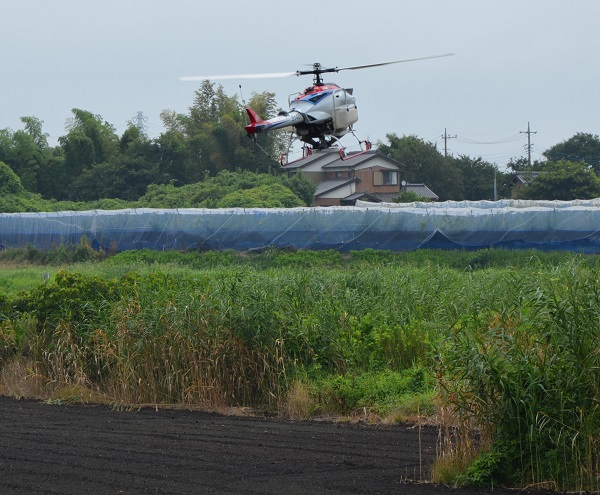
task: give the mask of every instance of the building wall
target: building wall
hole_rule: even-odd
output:
[[[340,206],[340,199],[356,193],[356,183],[352,182],[329,192],[323,194],[315,198],[315,206]]]
[[[512,185],[511,192],[511,199],[519,199],[522,191],[525,185],[522,183],[518,181],[514,181]]]
[[[327,207],[330,206],[339,206],[340,204],[340,198],[316,198],[315,201],[315,206]]]
[[[400,192],[400,181],[399,171],[379,166],[370,167],[361,169],[355,171],[355,177],[361,181],[357,188],[358,191],[372,193],[391,193]],[[396,184],[386,184],[376,185],[376,175],[379,173],[385,173],[388,172],[396,172]]]
[[[400,175],[398,170],[387,167],[375,166],[357,169],[351,170],[325,171],[321,177],[321,181],[327,180],[338,179],[356,178],[361,181],[357,186],[356,190],[361,192],[376,193],[400,193]],[[384,184],[376,185],[376,173],[385,173],[396,172],[396,184]]]
[[[310,182],[315,185],[317,185],[324,180],[324,176],[323,172],[319,171],[310,171],[302,170],[302,175]]]

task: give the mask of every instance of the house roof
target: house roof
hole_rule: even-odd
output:
[[[399,192],[396,192],[392,193],[371,193],[371,196],[373,196],[380,202],[384,202],[388,203],[390,202],[394,202],[394,199],[398,197]],[[360,199],[362,198],[357,198]]]
[[[400,163],[380,153],[376,150],[370,150],[365,152],[350,154],[343,159],[339,156],[337,160],[330,162],[323,166],[324,169],[330,169],[341,168],[345,169],[354,168],[376,158],[382,159],[387,162],[400,169]]]
[[[401,187],[400,192],[412,192],[416,193],[419,197],[428,199],[434,201],[436,201],[440,198],[424,184],[413,184],[407,183]],[[392,193],[370,193],[371,196],[373,196],[382,202],[393,202],[397,198],[399,193],[396,192]]]
[[[401,192],[412,192],[416,193],[420,197],[427,198],[436,201],[440,198],[436,194],[423,183],[407,183],[402,185]]]
[[[378,198],[376,194],[372,193],[362,192],[355,193],[340,199],[340,203],[343,205],[355,205],[357,200],[368,201],[372,202],[377,203],[381,202],[382,200]]]
[[[318,185],[314,195],[315,198],[339,188],[343,187],[347,185],[356,181],[358,179],[352,178],[345,179],[333,179],[320,182]]]
[[[306,165],[322,162],[322,167],[326,164],[331,161],[335,161],[340,159],[339,155],[339,151],[335,150],[318,150],[313,152],[308,156],[291,162],[286,165],[281,166],[283,170],[294,170],[308,166]]]
[[[341,169],[346,170],[354,168],[376,158],[381,159],[400,169],[400,163],[387,156],[380,153],[376,150],[371,150],[364,152],[358,152],[347,155],[345,159],[342,159],[338,149],[329,149],[327,150],[318,150],[304,158],[292,162],[286,165],[282,166],[282,170],[295,170],[303,168],[316,163],[320,163],[322,169],[332,170],[337,169]]]
[[[537,177],[542,172],[538,171],[516,171],[511,178],[511,182],[519,182],[524,185]]]

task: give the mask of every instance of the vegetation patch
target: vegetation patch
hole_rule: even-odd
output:
[[[600,271],[596,257],[564,253],[490,251],[393,253],[369,251],[348,253],[267,250],[261,253],[188,253],[128,252],[55,268],[24,252],[0,255],[7,276],[0,286],[0,385],[2,393],[63,402],[101,401],[116,404],[191,404],[215,410],[236,407],[286,415],[294,419],[340,416],[364,420],[430,422],[439,423],[442,451],[434,474],[438,481],[486,486],[551,486],[561,490],[597,490],[600,453],[600,340]]]

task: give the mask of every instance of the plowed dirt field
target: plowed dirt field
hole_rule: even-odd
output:
[[[187,410],[144,409],[132,411],[117,411],[105,406],[87,405],[51,405],[38,401],[0,397],[0,494],[54,494],[59,495],[132,494],[166,495],[201,494],[392,494],[483,494],[487,491],[462,490],[411,481],[426,473],[434,459],[438,434],[435,428],[420,429],[410,426],[380,426],[318,422],[296,422],[250,417],[230,416]],[[496,490],[488,492],[498,495],[510,493]]]

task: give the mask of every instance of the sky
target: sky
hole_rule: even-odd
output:
[[[328,67],[345,67],[450,53],[454,56],[326,75],[326,80],[354,90],[360,119],[354,126],[356,137],[346,136],[342,141],[351,151],[361,139],[386,142],[386,134],[414,135],[455,156],[480,157],[503,168],[509,160],[527,156],[529,124],[532,160],[541,159],[544,151],[580,132],[600,135],[600,35],[598,31],[600,0],[345,0],[341,2],[295,2],[284,0],[101,0],[5,0],[0,6],[1,75],[0,80],[0,129],[22,130],[21,116],[33,116],[43,121],[43,128],[53,146],[63,134],[74,107],[99,115],[121,134],[141,111],[149,137],[156,138],[164,131],[159,114],[165,109],[187,114],[200,82],[181,82],[179,76],[284,72],[306,69],[316,62]],[[280,107],[287,109],[288,96],[311,85],[311,75],[273,79],[218,80],[227,94],[247,99],[255,92],[272,91]]]

